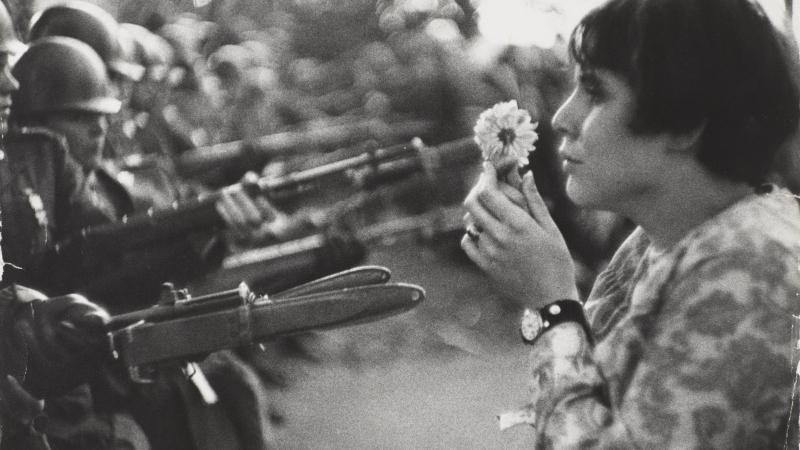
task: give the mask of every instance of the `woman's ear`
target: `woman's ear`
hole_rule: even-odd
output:
[[[669,138],[668,147],[670,151],[681,152],[694,152],[698,146],[702,135],[705,129],[705,121],[704,123],[694,128],[684,132],[674,132],[669,134]]]

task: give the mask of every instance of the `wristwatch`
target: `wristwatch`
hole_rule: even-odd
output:
[[[567,322],[574,322],[580,324],[586,333],[590,343],[594,340],[581,303],[575,300],[558,300],[543,307],[537,310],[526,309],[523,315],[521,323],[520,330],[523,342],[529,344],[533,344],[537,338],[556,325]]]

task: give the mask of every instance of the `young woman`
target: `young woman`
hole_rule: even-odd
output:
[[[799,93],[792,81],[786,42],[754,0],[611,0],[586,15],[572,33],[569,49],[575,64],[576,87],[553,119],[554,128],[564,136],[561,152],[570,200],[582,207],[613,211],[639,225],[598,278],[585,304],[578,301],[570,255],[529,174],[524,177],[520,191],[498,180],[496,170],[487,162],[482,178],[465,200],[468,233],[461,242],[464,250],[509,296],[528,306],[520,330],[531,351],[531,402],[514,420],[535,426],[538,448],[780,448],[796,431],[797,417],[789,418],[792,395],[791,315],[800,313],[800,207],[787,190],[765,184],[777,148],[797,129]]]

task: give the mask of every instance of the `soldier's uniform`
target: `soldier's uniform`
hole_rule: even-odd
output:
[[[95,170],[85,173],[78,163],[69,155],[62,137],[46,128],[17,126],[11,128],[5,139],[0,168],[0,204],[6,239],[2,241],[3,252],[10,264],[3,282],[32,285],[51,295],[60,295],[79,289],[97,274],[80,253],[56,253],[53,248],[84,227],[117,221],[122,217],[133,212],[133,199],[114,176],[103,170]]]
[[[7,284],[13,282],[39,286],[46,291],[56,287],[41,277],[48,248],[63,238],[73,221],[72,204],[85,180],[80,167],[68,154],[62,137],[43,128],[23,127],[12,127],[4,139],[0,162],[0,200],[4,237],[2,244],[3,253],[9,264],[3,282]]]
[[[3,251],[8,254],[8,260],[20,268],[8,269],[5,282],[25,281],[35,286],[42,286],[54,294],[72,290],[75,284],[88,283],[84,291],[121,289],[125,287],[88,279],[86,262],[52,258],[47,249],[70,233],[86,225],[113,222],[134,210],[134,201],[113,173],[99,168],[86,174],[69,155],[60,136],[44,128],[14,127],[7,135],[0,165],[0,202],[4,223]],[[110,377],[91,388],[83,386],[63,397],[48,401],[47,412],[51,419],[47,432],[53,449],[100,449],[123,445],[138,449],[245,448],[240,436],[250,434],[250,439],[257,439],[258,420],[254,419],[251,426],[231,422],[226,411],[242,409],[229,397],[217,405],[205,405],[199,393],[179,371],[165,371],[154,386],[124,385],[124,374]],[[220,353],[215,360],[222,358],[227,362],[216,367],[225,369],[209,375],[213,384],[225,383],[229,389],[247,390],[253,387],[232,372],[245,372],[250,370],[231,353]],[[97,267],[109,266],[110,260],[89,261]],[[214,430],[203,428],[202,423],[214,423]],[[254,402],[258,395],[251,394],[242,397]],[[137,282],[136,273],[125,279]],[[172,252],[161,252],[173,257]]]
[[[40,280],[37,287],[59,280],[97,301],[116,309],[150,306],[158,297],[146,291],[149,286],[158,286],[158,279],[190,265],[176,249],[191,249],[184,239],[177,239],[174,248],[168,243],[139,251],[121,254],[115,249],[91,255],[66,251],[54,256],[46,252],[26,252],[24,243],[44,250],[87,225],[121,221],[123,216],[134,211],[134,199],[119,180],[119,172],[100,167],[79,169],[55,135],[44,133],[34,140],[28,131],[25,142],[8,148],[4,164],[9,164],[0,175],[4,187],[3,198],[15,212],[13,219],[6,227],[15,238],[5,240],[15,258],[21,261],[25,255],[45,253],[42,261],[25,262],[25,275]],[[208,374],[212,386],[235,392],[232,396],[221,395],[217,405],[204,404],[200,392],[179,370],[163,370],[153,385],[130,385],[125,374],[96,377],[90,389],[85,386],[64,399],[47,402],[51,423],[47,431],[54,449],[150,448],[175,450],[212,448],[216,450],[268,447],[269,427],[262,413],[267,409],[258,379],[241,375],[253,372],[229,352],[220,372]],[[33,123],[39,115],[65,111],[24,100],[31,91],[48,93],[56,106],[63,108],[57,101],[67,97],[69,110],[108,115],[108,110],[93,111],[91,107],[113,105],[100,89],[85,89],[87,81],[106,82],[103,72],[87,73],[80,79],[81,62],[98,67],[102,64],[87,46],[68,38],[50,38],[35,42],[16,64],[13,75],[20,81],[12,112],[16,124]],[[42,69],[67,71],[65,66],[73,70],[72,76],[53,81],[62,84],[49,93],[47,86],[26,84],[38,79],[28,72]],[[249,416],[249,423],[237,420]],[[25,112],[35,106],[43,109]],[[79,95],[98,96],[86,99]]]

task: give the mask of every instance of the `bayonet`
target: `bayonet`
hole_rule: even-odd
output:
[[[239,301],[237,306],[220,309],[210,312],[173,317],[168,320],[148,321],[143,320],[109,333],[115,354],[132,370],[132,374],[139,373],[139,366],[169,361],[184,360],[219,350],[263,342],[277,337],[316,330],[324,330],[374,321],[409,310],[424,300],[425,292],[420,286],[402,283],[388,283],[353,287],[284,298],[279,301],[272,301],[266,296],[256,296],[243,285],[236,290]]]

